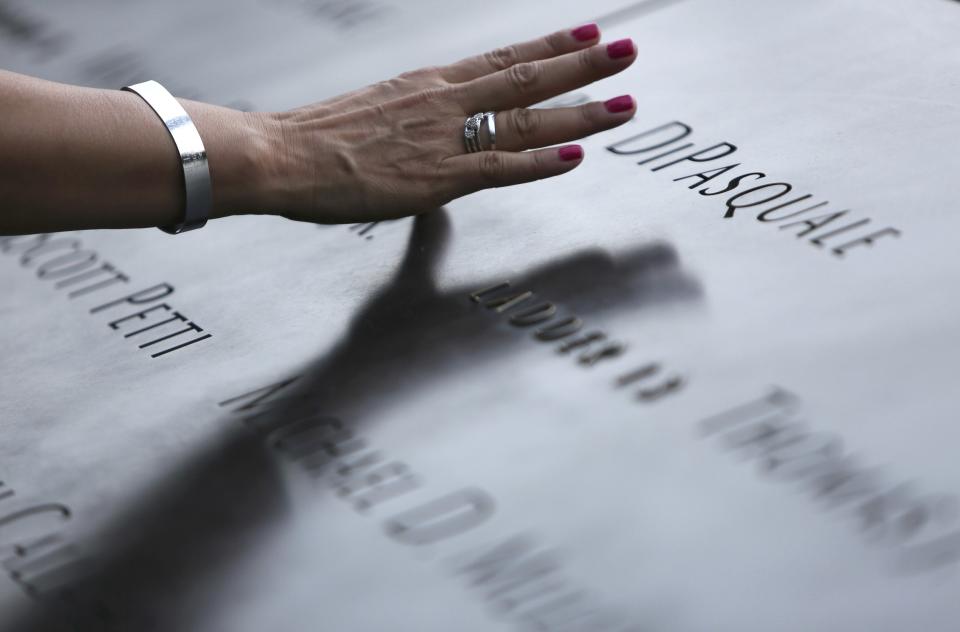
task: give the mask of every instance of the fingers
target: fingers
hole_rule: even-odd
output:
[[[492,50],[483,54],[468,58],[440,69],[444,79],[452,83],[462,83],[489,74],[503,70],[519,63],[541,60],[576,51],[591,46],[599,40],[600,32],[596,24],[591,23],[569,30],[562,30],[541,38]]]
[[[573,169],[581,163],[583,158],[583,149],[578,145],[568,145],[563,147],[516,153],[499,151],[489,151],[459,155],[446,159],[441,166],[441,175],[446,182],[453,183],[454,193],[458,197],[481,189],[513,185],[560,175]]]
[[[635,114],[635,102],[631,96],[623,95],[604,102],[593,102],[577,107],[549,109],[528,109],[522,108],[496,113],[496,146],[498,150],[518,151],[573,141],[620,125],[628,121]]]
[[[501,71],[483,76],[459,85],[458,100],[466,112],[524,107],[581,87],[624,70],[636,60],[636,49],[631,39],[617,40],[605,46],[598,46],[548,59],[519,63]]]

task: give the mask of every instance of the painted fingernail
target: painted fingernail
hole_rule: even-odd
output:
[[[583,155],[583,148],[579,145],[568,145],[558,149],[558,155],[562,161],[573,161],[582,159]]]
[[[607,45],[607,50],[608,56],[612,59],[617,59],[632,55],[635,51],[633,42],[630,38],[618,40]]]
[[[604,105],[607,111],[611,113],[617,113],[627,111],[633,108],[634,102],[632,96],[628,95],[617,96],[604,102]]]
[[[590,23],[576,28],[571,31],[572,36],[578,41],[589,41],[599,37],[599,29],[598,25],[594,23]]]

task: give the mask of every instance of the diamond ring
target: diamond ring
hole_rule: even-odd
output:
[[[472,153],[482,151],[479,135],[482,122],[484,117],[484,113],[477,113],[467,118],[464,127],[464,141],[467,152]]]

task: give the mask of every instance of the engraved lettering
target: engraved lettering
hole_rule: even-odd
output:
[[[432,544],[461,534],[479,526],[493,515],[495,506],[493,499],[484,491],[474,488],[467,488],[433,500],[397,515],[384,522],[384,529],[387,535],[401,543],[416,546]]]
[[[661,153],[637,162],[636,165],[645,165],[652,162],[655,162],[661,158],[671,155],[694,146],[694,143],[685,143]]]
[[[583,327],[583,321],[576,317],[568,317],[538,329],[535,332],[536,338],[542,341],[554,341],[577,333]]]
[[[655,172],[689,161],[694,163],[714,161],[729,155],[738,150],[734,143],[722,142],[694,151],[684,151],[695,146],[695,142],[678,143],[692,135],[692,127],[677,120],[645,131],[607,146],[607,150],[616,155],[637,155],[664,150],[651,157],[647,154],[637,165],[657,164],[649,169]],[[694,181],[684,186],[704,196],[714,196],[732,193],[725,203],[724,219],[734,218],[738,209],[752,208],[778,200],[793,190],[793,185],[786,182],[767,183],[740,190],[741,185],[748,180],[764,180],[767,176],[765,172],[752,171],[734,176],[724,186],[712,186],[713,181],[739,168],[742,163],[734,163],[674,178],[674,182]],[[806,194],[768,208],[757,214],[757,220],[763,222],[780,222],[826,206],[827,201],[801,208],[791,208],[796,204],[811,198],[812,194]],[[833,256],[842,257],[849,249],[861,246],[871,246],[884,237],[898,237],[902,234],[898,229],[890,227],[848,242],[831,249]],[[804,237],[826,226],[832,227],[835,222],[851,211],[845,210],[780,227],[785,228],[804,226],[796,237]],[[866,218],[834,232],[829,232],[807,241],[819,247],[825,239],[869,222]],[[658,164],[659,159],[668,158],[666,163]]]
[[[352,501],[356,510],[365,511],[374,506],[396,498],[416,489],[421,485],[406,463],[391,462],[361,476],[360,481],[352,480],[355,486],[358,481],[363,486],[350,488],[347,494],[353,496]]]
[[[651,171],[658,171],[685,161],[698,162],[707,162],[721,158],[731,154],[737,150],[736,146],[730,143],[722,142],[717,144],[663,164],[659,166],[652,168]]]
[[[705,196],[711,196],[723,194],[734,190],[740,185],[742,181],[748,178],[758,179],[762,179],[766,177],[766,174],[762,172],[750,172],[732,178],[724,188],[718,190],[712,191],[707,188],[698,190],[698,194]]]
[[[649,130],[648,130],[608,146],[605,148],[610,152],[623,155],[631,155],[648,152],[671,144],[688,136],[693,130],[687,125],[678,121],[674,121]],[[663,131],[670,131],[672,127],[675,135],[665,140],[659,138],[652,144],[643,146],[637,149],[621,150],[621,146]]]
[[[514,325],[524,327],[539,324],[551,319],[556,314],[557,310],[556,306],[547,302],[545,302],[533,307],[522,310],[511,315],[509,322]]]
[[[15,253],[21,250],[29,249],[50,239],[51,234],[38,234],[34,235],[20,235],[0,237],[0,249],[5,254]],[[17,243],[20,240],[26,240],[25,242]]]
[[[898,237],[901,235],[901,231],[897,229],[888,227],[872,233],[834,248],[832,250],[833,254],[840,256],[845,255],[847,250],[860,245],[872,246],[876,240],[884,236]]]
[[[130,278],[121,273],[117,272],[113,278],[76,290],[72,291],[68,294],[68,298],[72,299],[104,288],[118,282],[128,283]]]
[[[170,312],[170,306],[165,303],[159,304],[110,322],[108,325],[111,329],[118,330],[119,324],[135,318],[142,320],[149,314],[155,311],[162,309]]]
[[[233,413],[238,413],[269,404],[274,401],[274,396],[288,387],[300,379],[299,375],[292,377],[240,395],[229,398],[218,403],[218,407],[229,407],[235,404],[241,404],[238,406],[229,410]]]
[[[21,538],[23,533],[52,532],[55,524],[56,528],[71,519],[71,511],[64,505],[56,503],[47,503],[33,506],[11,512],[0,517],[0,545],[0,549],[11,545],[16,541]]]
[[[656,386],[646,387],[639,390],[636,395],[637,399],[648,402],[656,401],[669,394],[679,391],[686,381],[680,376],[672,376]]]
[[[778,182],[760,185],[738,193],[730,198],[726,202],[727,211],[723,218],[729,218],[733,217],[736,210],[743,208],[747,208],[766,203],[783,196],[792,190],[792,186],[787,183]],[[780,191],[770,196],[758,201],[750,203],[740,203],[734,204],[734,201],[746,195],[768,188],[769,187],[782,187]]]
[[[626,345],[621,343],[607,343],[596,350],[591,349],[583,352],[578,358],[579,365],[592,367],[605,358],[614,358],[623,354],[626,349]]]
[[[771,217],[771,214],[778,210],[782,209],[804,200],[811,198],[812,194],[806,194],[795,199],[772,207],[764,211],[757,215],[757,220],[763,222],[771,222],[782,221],[828,204],[828,202],[821,202],[812,206],[796,211],[787,214],[779,217]]]
[[[503,282],[477,291],[470,294],[469,296],[472,301],[479,304],[482,300],[482,297],[488,294],[497,294],[502,291],[510,288],[509,282]]]
[[[806,229],[802,230],[795,235],[800,238],[846,215],[850,211],[845,210],[791,223],[780,226],[780,231],[795,226],[806,226]]]
[[[59,289],[71,285],[79,281],[85,281],[98,275],[105,272],[110,273],[116,273],[116,270],[111,263],[103,263],[101,266],[93,270],[87,271],[72,277],[58,281],[53,286]]]
[[[91,309],[89,313],[97,313],[106,309],[125,303],[135,305],[152,302],[168,296],[173,293],[174,287],[167,283],[161,283],[98,306]]]
[[[50,251],[54,251],[65,248],[71,250],[75,250],[79,249],[81,242],[75,239],[69,239],[59,238],[57,239],[47,240],[24,251],[20,259],[20,264],[25,267],[30,266],[38,256]]]
[[[862,219],[842,227],[833,230],[826,233],[810,239],[809,242],[819,247],[823,245],[823,240],[830,238],[834,236],[858,227],[866,225],[870,223],[870,219]]]
[[[139,345],[141,349],[151,346],[158,343],[181,335],[192,331],[200,333],[204,330],[192,322],[188,322],[185,328]]]
[[[692,178],[697,178],[697,181],[687,187],[693,189],[739,166],[742,163],[736,163],[727,166],[676,178],[673,180],[676,182]]]
[[[213,334],[206,334],[201,336],[155,353],[151,354],[150,358],[156,358],[194,344],[211,338]],[[197,331],[204,331],[201,329],[197,329]]]
[[[569,341],[560,346],[557,353],[565,354],[580,347],[587,346],[594,342],[605,340],[607,335],[601,332],[594,331],[575,340]]]
[[[797,399],[777,388],[770,395],[746,403],[702,421],[699,426],[706,434],[718,436],[723,445],[758,463],[760,472],[779,482],[791,483],[827,511],[840,511],[854,520],[861,535],[867,541],[903,547],[925,535],[928,541],[934,541],[931,531],[943,533],[947,528],[956,528],[958,500],[955,496],[919,496],[909,484],[889,485],[880,468],[865,466],[844,449],[842,440],[828,433],[811,430],[797,416]],[[902,557],[900,563],[915,564],[918,570],[928,570],[936,566],[936,559]],[[942,553],[945,560],[957,561],[957,550],[949,545],[935,553]]]
[[[98,255],[94,252],[86,250],[77,250],[73,252],[61,255],[44,263],[37,268],[37,277],[43,279],[54,279],[74,274],[97,264],[98,259]]]
[[[500,314],[528,300],[534,296],[532,292],[528,291],[512,294],[490,299],[483,304],[485,308],[492,309]]]

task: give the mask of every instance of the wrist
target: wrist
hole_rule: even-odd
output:
[[[261,114],[246,112],[184,100],[182,104],[193,120],[201,136],[206,150],[210,173],[212,197],[211,219],[246,213],[259,212],[269,208],[272,200],[270,189],[273,183],[270,173],[274,143],[267,116]]]
[[[289,194],[290,165],[282,121],[277,114],[265,112],[242,112],[246,134],[246,170],[247,186],[250,203],[235,213],[265,213],[282,212],[287,204],[286,198]]]

